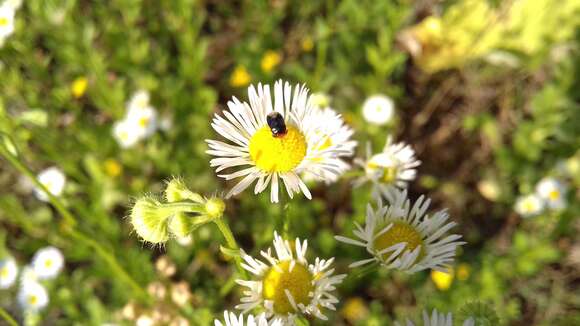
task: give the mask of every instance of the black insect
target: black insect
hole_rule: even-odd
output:
[[[284,119],[284,118],[280,113],[276,112],[272,112],[267,115],[267,123],[271,130],[273,138],[274,137],[279,137],[285,135],[287,131],[286,125]]]

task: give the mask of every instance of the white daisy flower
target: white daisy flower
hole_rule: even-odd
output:
[[[566,200],[565,198],[567,190],[567,186],[565,184],[554,178],[547,177],[543,179],[538,183],[536,187],[536,191],[537,195],[545,201],[547,206],[552,209],[560,210],[566,208]]]
[[[321,141],[318,150],[324,150],[335,144],[343,151],[348,152],[352,155],[358,142],[350,139],[354,133],[353,129],[346,125],[339,114],[329,106],[323,109],[315,109],[314,119],[328,122],[320,129]],[[332,183],[337,181],[340,175],[350,169],[350,165],[341,158],[328,159],[336,166],[339,172],[338,174],[332,173],[328,173],[323,169],[318,169],[314,172],[306,172],[303,174],[304,180],[310,181],[317,180],[325,181],[327,183]]]
[[[132,130],[136,132],[136,136],[140,139],[143,139],[151,136],[156,130],[158,126],[157,112],[153,107],[149,106],[143,107],[139,107],[135,106],[130,108],[127,113],[126,121],[133,126]]]
[[[334,236],[337,240],[345,243],[364,247],[373,257],[352,263],[349,267],[357,267],[368,263],[377,262],[388,269],[397,269],[409,273],[413,273],[427,269],[431,269],[445,272],[454,259],[457,247],[465,243],[459,241],[461,235],[453,234],[444,236],[445,233],[455,226],[456,222],[448,222],[449,216],[445,210],[438,211],[432,216],[425,214],[431,201],[422,196],[418,199],[412,207],[406,191],[392,191],[393,197],[389,205],[383,206],[382,201],[378,199],[378,206],[375,211],[369,203],[367,207],[366,221],[364,227],[355,222],[356,229],[354,233],[357,239],[353,239],[341,236]]]
[[[17,278],[18,274],[18,267],[15,260],[11,257],[6,257],[0,260],[0,289],[6,289],[12,286],[15,282]]]
[[[394,103],[392,99],[384,95],[375,95],[370,97],[364,102],[362,111],[364,119],[369,123],[379,125],[384,125],[388,123],[393,118],[394,114]]]
[[[34,283],[32,282],[38,283],[39,279],[33,267],[29,265],[27,265],[22,269],[19,281],[21,285],[21,286],[27,283]]]
[[[3,44],[4,40],[14,32],[14,24],[15,8],[8,3],[3,3],[0,7],[0,45]]]
[[[136,129],[136,124],[131,123],[130,121],[125,119],[126,120],[117,121],[113,126],[113,136],[119,145],[123,148],[129,148],[133,146],[140,140],[139,133]]]
[[[37,311],[41,310],[46,307],[49,301],[48,293],[44,287],[40,283],[34,282],[23,283],[20,289],[17,298],[19,303],[21,307],[24,311]]]
[[[55,196],[59,196],[61,195],[66,183],[66,177],[60,169],[56,167],[49,167],[38,174],[37,178],[40,183],[44,185],[51,194]],[[49,200],[48,196],[42,189],[35,187],[34,192],[35,196],[40,200],[45,202]]]
[[[375,197],[381,193],[396,188],[406,188],[409,182],[416,178],[417,171],[416,168],[422,163],[415,157],[415,151],[408,145],[402,142],[392,144],[392,138],[388,137],[383,152],[373,155],[370,144],[367,147],[367,160],[355,159],[355,163],[365,169],[365,176],[359,178],[354,182],[355,187],[359,186],[369,181],[373,183],[373,196]]]
[[[531,194],[519,197],[516,202],[514,208],[516,212],[520,215],[524,217],[529,217],[534,216],[539,214],[543,211],[545,204],[542,198],[535,194]]]
[[[38,250],[35,254],[32,260],[32,266],[36,275],[37,275],[38,279],[42,280],[55,278],[63,267],[64,263],[64,257],[60,250],[54,247],[46,247]]]
[[[321,149],[325,136],[333,138],[334,134],[328,135],[322,134],[328,121],[318,121],[307,88],[303,85],[296,85],[293,90],[290,84],[279,81],[274,84],[273,102],[269,85],[249,86],[249,103],[241,102],[235,97],[228,104],[229,110],[223,112],[224,116],[215,115],[212,126],[219,134],[228,139],[229,143],[213,140],[207,140],[210,149],[206,153],[216,157],[209,163],[219,172],[228,168],[244,166],[236,172],[218,175],[227,180],[243,177],[241,181],[230,190],[227,197],[239,194],[257,180],[254,190],[256,194],[262,192],[271,184],[271,202],[278,202],[279,183],[283,183],[290,197],[295,193],[301,192],[311,200],[311,194],[299,175],[306,172],[315,173],[321,179],[320,171],[333,176],[340,174],[340,166],[336,157],[347,156],[352,153],[341,144],[333,144],[326,148]]]
[[[248,315],[246,320],[242,313],[238,316],[232,312],[224,311],[224,323],[216,319],[214,322],[214,326],[282,326],[281,320],[274,320],[270,322],[267,320],[265,314],[263,313],[255,317],[252,315]]]
[[[430,316],[426,311],[423,311],[423,326],[453,326],[453,316],[450,312],[449,314],[439,313],[435,308]],[[473,318],[469,318],[463,322],[462,326],[475,326],[475,321]],[[415,326],[414,323],[407,319],[405,326]],[[402,326],[398,322],[394,322],[396,326]]]
[[[292,324],[297,314],[312,315],[324,320],[328,318],[321,312],[324,308],[334,310],[338,300],[331,292],[335,290],[335,286],[341,283],[346,275],[332,275],[335,269],[330,267],[335,258],[324,260],[317,258],[314,263],[309,265],[305,257],[307,246],[306,239],[302,242],[297,237],[293,245],[288,241],[281,238],[278,234],[274,232],[274,239],[273,243],[276,254],[274,256],[270,247],[267,251],[260,251],[266,262],[253,258],[242,251],[241,256],[245,262],[241,265],[255,276],[255,280],[237,280],[237,283],[248,288],[244,293],[245,297],[241,299],[242,303],[235,307],[246,312],[258,306],[266,310],[266,317],[281,319],[283,324]]]
[[[150,97],[149,93],[145,90],[138,90],[131,98],[127,103],[127,108],[129,112],[149,107],[150,101]]]

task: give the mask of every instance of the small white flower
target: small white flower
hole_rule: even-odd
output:
[[[113,136],[122,148],[129,148],[133,146],[140,140],[139,136],[139,132],[135,129],[136,125],[127,120],[122,120],[116,122],[113,126]]]
[[[15,282],[17,278],[18,272],[18,267],[15,260],[11,257],[6,257],[0,260],[0,289],[6,289],[12,286]]]
[[[430,316],[426,311],[423,311],[423,326],[453,326],[453,316],[450,312],[449,314],[439,313],[435,308]],[[463,326],[475,326],[475,322],[473,318],[469,318],[463,322]],[[405,326],[414,326],[416,325],[407,318]],[[400,326],[402,325],[395,321],[395,326]]]
[[[130,112],[136,110],[143,109],[149,106],[150,102],[150,96],[148,92],[144,90],[138,90],[131,98],[127,103],[127,110]]]
[[[127,113],[126,121],[134,126],[132,129],[136,132],[139,139],[149,138],[156,130],[158,126],[157,119],[157,113],[155,109],[151,106],[147,106],[142,108],[138,107],[130,108]]]
[[[545,201],[547,206],[552,209],[559,210],[566,208],[566,200],[565,198],[567,190],[567,186],[563,183],[556,179],[547,177],[543,179],[538,183],[536,187],[536,191],[537,195]]]
[[[186,247],[190,246],[193,242],[193,238],[192,235],[187,235],[189,236],[181,237],[176,237],[175,239],[177,243],[181,246]]]
[[[3,3],[0,7],[0,44],[2,44],[7,37],[11,35],[14,31],[14,24],[15,8],[7,3]]]
[[[342,151],[348,152],[352,155],[357,144],[358,143],[350,139],[354,133],[353,129],[346,125],[342,119],[341,115],[331,108],[327,107],[322,109],[314,109],[314,119],[325,122],[324,126],[318,131],[322,137],[318,147],[319,150],[323,150],[335,145]],[[321,168],[317,169],[313,168],[310,172],[303,173],[304,180],[311,181],[316,180],[325,182],[328,184],[336,182],[341,175],[350,169],[350,165],[341,158],[337,157],[332,159],[332,164],[336,166],[337,173],[330,173]]]
[[[311,200],[311,193],[299,175],[306,173],[316,173],[321,180],[325,177],[319,172],[323,170],[325,176],[334,176],[340,174],[340,165],[338,157],[348,156],[352,153],[340,144],[333,144],[327,148],[321,147],[326,136],[334,137],[323,133],[327,121],[319,121],[316,117],[315,107],[306,87],[302,85],[293,86],[280,80],[275,83],[272,98],[269,85],[249,86],[249,103],[241,102],[235,97],[228,104],[229,110],[223,110],[223,117],[215,114],[212,125],[215,131],[229,141],[206,140],[209,145],[207,153],[215,157],[209,163],[217,172],[236,167],[236,172],[217,175],[227,180],[242,178],[228,193],[227,198],[239,194],[255,182],[254,194],[261,193],[271,185],[270,197],[272,202],[278,202],[280,184],[284,184],[290,199],[296,193],[302,193]]]
[[[268,322],[268,321],[264,313],[261,314],[255,317],[252,315],[248,315],[246,320],[242,313],[238,316],[232,312],[224,311],[224,319],[225,325],[220,321],[216,319],[214,322],[214,326],[282,326],[281,321],[276,319],[272,321]]]
[[[534,194],[530,194],[528,195],[519,197],[516,202],[514,208],[517,213],[524,217],[529,217],[534,216],[539,214],[543,211],[545,203],[538,195]]]
[[[46,307],[49,301],[48,293],[44,287],[40,283],[34,282],[30,282],[22,284],[17,297],[19,303],[21,307],[24,311],[33,311],[35,312],[41,310]]]
[[[27,283],[34,283],[32,282],[38,283],[39,279],[33,267],[29,265],[27,265],[22,269],[19,281],[21,285],[21,286]]]
[[[394,114],[394,103],[392,99],[384,95],[377,95],[369,97],[364,103],[363,106],[363,116],[365,120],[369,123],[379,125],[384,125],[388,123],[393,118]]]
[[[32,266],[37,277],[41,280],[50,279],[55,278],[63,267],[64,263],[64,257],[59,249],[52,247],[46,247],[37,251],[32,260]]]
[[[55,167],[50,167],[40,172],[37,177],[38,181],[45,186],[50,193],[55,196],[60,196],[65,186],[66,182],[66,178],[63,172],[59,168]],[[38,199],[44,201],[50,200],[48,196],[42,189],[34,187],[34,193]]]
[[[371,258],[352,263],[349,267],[357,267],[368,263],[377,262],[388,269],[397,269],[409,273],[413,273],[427,269],[432,269],[444,272],[447,271],[447,266],[453,262],[457,247],[465,243],[458,241],[462,236],[455,234],[444,236],[457,223],[448,221],[449,216],[445,210],[438,211],[432,217],[426,213],[431,201],[422,196],[411,207],[411,203],[407,196],[407,191],[393,190],[391,194],[390,205],[383,206],[382,201],[378,199],[378,206],[376,210],[369,204],[367,208],[366,220],[364,227],[355,222],[354,236],[358,239],[353,239],[341,236],[335,236],[336,240],[349,244],[366,248],[367,252],[371,254]]]
[[[359,178],[354,182],[354,186],[357,187],[369,181],[373,183],[373,197],[377,197],[382,193],[390,191],[396,188],[402,189],[407,187],[408,183],[416,178],[417,171],[416,168],[422,163],[415,157],[415,151],[408,145],[402,142],[393,144],[391,137],[388,137],[384,148],[382,152],[373,155],[370,144],[367,147],[367,160],[355,159],[355,163],[365,169],[365,176]]]
[[[251,281],[237,279],[237,283],[248,288],[244,293],[245,297],[241,299],[241,303],[235,307],[246,312],[259,306],[266,311],[266,317],[280,319],[282,323],[292,325],[297,314],[311,315],[324,320],[328,320],[321,310],[326,309],[335,310],[335,306],[339,301],[332,293],[335,289],[336,285],[341,283],[346,275],[337,275],[333,276],[334,270],[331,266],[335,258],[327,260],[316,258],[314,264],[309,265],[305,257],[307,246],[307,241],[296,238],[294,246],[274,232],[274,256],[270,247],[267,251],[260,251],[266,262],[253,258],[242,251],[241,255],[244,262],[242,266],[256,277]]]

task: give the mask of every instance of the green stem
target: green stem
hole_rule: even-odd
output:
[[[51,194],[47,188],[37,179],[35,174],[17,157],[11,153],[4,147],[0,145],[0,152],[17,170],[31,179],[35,186],[42,190],[48,197],[50,202],[63,218],[64,224],[61,228],[62,232],[84,244],[94,249],[96,254],[102,258],[111,268],[113,274],[119,276],[128,283],[133,290],[142,298],[148,299],[147,293],[140,287],[136,281],[132,279],[126,271],[122,268],[113,255],[98,243],[89,237],[76,230],[77,221],[73,215],[65,206],[59,198]]]
[[[239,252],[239,247],[231,230],[228,223],[223,217],[213,220],[222,234],[224,238],[229,249],[232,249]],[[242,258],[238,255],[234,255],[233,259],[235,260],[236,266],[240,274],[244,279],[248,279],[246,271],[242,266]]]
[[[18,326],[18,324],[15,319],[10,316],[4,309],[0,307],[0,317],[6,321],[9,326]]]

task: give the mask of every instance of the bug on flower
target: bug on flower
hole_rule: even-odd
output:
[[[274,137],[279,137],[285,135],[287,131],[286,125],[284,119],[284,118],[279,112],[275,112],[275,111],[268,114],[266,119],[267,123],[271,130],[273,138]]]

